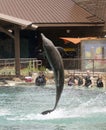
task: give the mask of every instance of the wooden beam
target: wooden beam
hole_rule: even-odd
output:
[[[3,32],[9,36],[14,39],[14,35],[13,35],[7,30],[2,27],[0,27],[0,31]]]
[[[14,33],[15,39],[14,37],[15,49],[15,73],[18,78],[20,75],[20,28],[17,26],[16,25],[14,29]]]

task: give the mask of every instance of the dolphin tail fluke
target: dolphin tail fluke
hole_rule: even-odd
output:
[[[51,110],[47,110],[41,113],[41,114],[45,115],[52,112],[53,111],[55,110],[53,109]]]

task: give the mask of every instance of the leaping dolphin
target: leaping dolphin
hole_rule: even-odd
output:
[[[56,98],[55,105],[53,109],[42,112],[42,114],[47,114],[55,110],[60,98],[64,85],[64,71],[63,62],[61,56],[59,52],[52,42],[53,41],[51,41],[47,38],[41,33],[42,40],[43,44],[44,51],[48,61],[54,73],[56,88]]]

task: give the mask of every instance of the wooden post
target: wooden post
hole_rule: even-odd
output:
[[[15,26],[14,31],[14,37],[15,51],[15,73],[18,78],[20,75],[20,30],[18,26]]]

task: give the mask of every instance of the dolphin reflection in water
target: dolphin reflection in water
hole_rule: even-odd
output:
[[[56,99],[54,108],[50,110],[47,110],[41,113],[44,114],[42,115],[47,114],[55,110],[61,96],[62,90],[63,92],[64,82],[64,70],[62,58],[59,52],[52,42],[53,41],[51,41],[47,38],[44,36],[45,35],[41,33],[41,36],[43,44],[43,48],[48,61],[54,73],[56,88]]]

